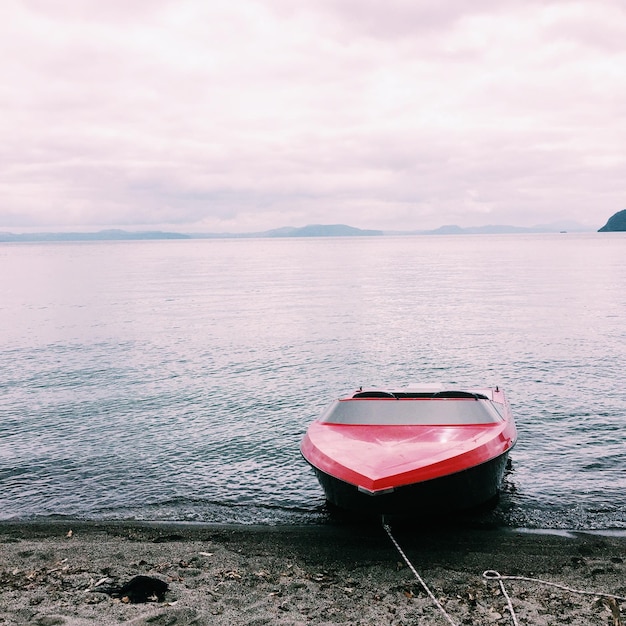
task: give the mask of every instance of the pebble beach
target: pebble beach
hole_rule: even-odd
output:
[[[0,625],[178,625],[363,624],[471,624],[475,625],[512,624],[544,626],[556,624],[621,626],[626,620],[626,538],[623,534],[563,533],[555,534],[506,529],[434,528],[392,527],[394,538],[432,595],[428,593],[381,526],[224,526],[187,524],[62,522],[0,523]],[[166,593],[139,600],[110,592],[139,576],[165,583]],[[482,576],[488,570],[534,580],[504,579],[504,594],[498,581]],[[566,589],[549,586],[534,579],[559,584]],[[510,596],[512,615],[505,595]]]

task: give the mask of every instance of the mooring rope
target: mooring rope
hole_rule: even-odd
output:
[[[520,576],[502,575],[498,572],[494,570],[488,570],[483,573],[483,577],[488,580],[495,580],[499,581],[504,580],[518,580],[543,584],[545,585],[552,586],[571,593],[585,595],[611,598],[617,601],[626,601],[626,597],[622,597],[617,595],[602,592],[578,590],[564,585],[540,579]]]
[[[457,626],[441,604],[430,590],[402,549],[392,534],[390,527],[383,520],[383,527],[400,555],[433,602],[441,612],[451,626]]]
[[[483,577],[489,580],[498,580],[500,588],[503,595],[506,599],[512,622],[513,622],[514,626],[519,626],[516,614],[513,607],[511,599],[501,579],[508,577],[502,577],[497,571],[493,570],[488,570],[483,573]]]
[[[509,612],[514,626],[519,626],[516,614],[513,607],[511,599],[504,585],[504,580],[516,580],[541,584],[557,588],[570,593],[611,599],[616,602],[621,601],[626,602],[626,597],[616,595],[602,592],[578,590],[561,584],[530,577],[506,575],[502,575],[495,570],[487,570],[483,572],[483,578],[489,581],[494,581],[498,582],[501,591],[507,602]],[[406,555],[392,533],[389,525],[385,523],[383,518],[382,524],[384,529],[400,555],[415,577],[451,626],[457,626],[441,604],[436,598],[411,562]]]

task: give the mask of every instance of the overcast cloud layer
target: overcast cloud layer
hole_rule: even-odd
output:
[[[346,223],[363,228],[410,229],[493,224],[533,225],[568,218],[596,228],[626,205],[626,5],[620,0],[583,1],[421,0],[261,0],[4,0],[0,6],[0,230],[90,230],[109,227],[242,232],[313,223]]]

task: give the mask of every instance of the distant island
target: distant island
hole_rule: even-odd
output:
[[[245,233],[181,233],[158,231],[128,231],[117,229],[102,230],[97,232],[48,232],[15,234],[10,232],[0,232],[0,243],[21,242],[52,242],[166,240],[259,238],[354,237],[388,236],[494,234],[552,233],[565,232],[591,232],[591,230],[572,221],[528,227],[519,227],[507,225],[489,225],[478,227],[462,227],[455,225],[445,225],[433,230],[393,231],[361,229],[343,224],[326,225],[316,224],[299,227],[286,227],[259,232]],[[610,219],[608,225],[599,230],[625,230],[626,211],[621,211]],[[620,215],[622,228],[606,228]]]
[[[622,232],[626,231],[626,210],[621,210],[610,217],[606,224],[597,231],[599,232]]]
[[[0,242],[4,243],[9,242],[49,242],[54,241],[59,242],[68,241],[109,241],[142,240],[183,239],[190,239],[190,235],[168,232],[154,231],[134,232],[115,229],[111,230],[105,230],[84,233],[80,232],[53,232],[27,233],[17,234],[5,232],[0,232]]]

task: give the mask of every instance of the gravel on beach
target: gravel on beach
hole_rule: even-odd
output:
[[[477,626],[514,624],[499,582],[483,578],[485,570],[495,570],[504,575],[536,578],[591,593],[585,595],[532,581],[503,580],[519,625],[549,626],[556,624],[622,626],[626,624],[626,602],[595,594],[626,596],[626,538],[623,534],[565,533],[557,534],[498,529],[440,528],[391,528],[400,547],[446,613],[439,610],[381,526],[213,526],[209,525],[114,522],[103,523],[60,520],[34,523],[0,523],[0,625],[72,626],[129,624],[137,626],[236,625],[352,625],[469,624]],[[155,583],[157,591],[135,596],[124,585],[132,582]]]

